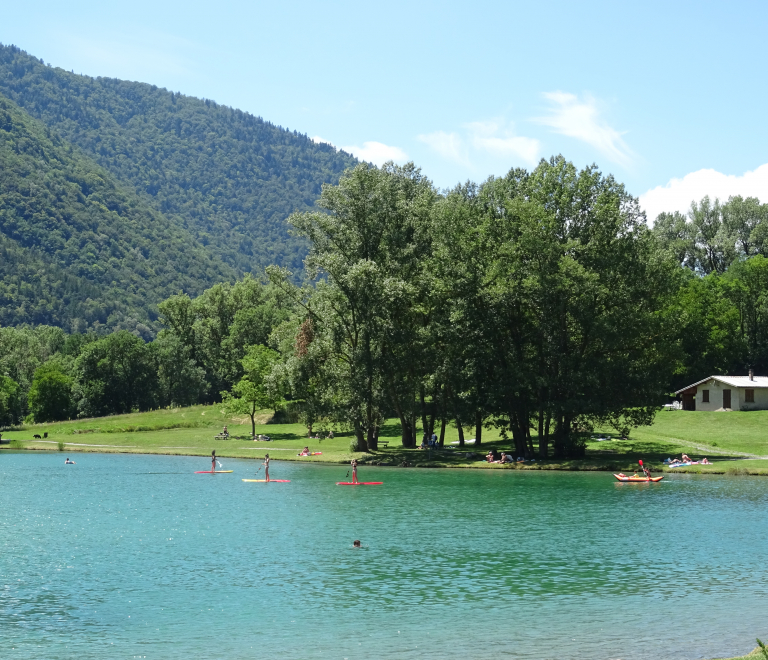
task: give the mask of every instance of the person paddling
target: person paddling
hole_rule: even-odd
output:
[[[645,467],[642,460],[639,460],[639,464],[646,478],[649,480],[651,479],[651,474],[650,470]]]
[[[67,457],[65,461],[65,464],[77,464],[73,461],[72,461]]]
[[[270,481],[269,472],[269,465],[270,459],[268,454],[266,454],[265,457],[264,465],[265,469],[265,481],[268,482]]]
[[[216,465],[215,448],[212,452],[212,457],[211,473],[215,473],[216,471]]]
[[[352,459],[351,463],[352,471],[352,483],[357,483],[357,463],[356,459]]]

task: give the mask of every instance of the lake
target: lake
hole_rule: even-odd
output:
[[[273,463],[271,477],[291,479],[291,484],[242,483],[258,469],[257,461],[224,460],[234,474],[196,475],[211,465],[205,458],[104,454],[71,454],[77,465],[64,466],[64,453],[4,452],[0,453],[0,626],[4,658],[151,658],[155,659],[326,658],[713,658],[751,651],[755,637],[768,635],[768,478],[671,475],[658,484],[617,484],[609,473],[580,473],[360,468],[361,479],[385,481],[383,486],[339,487],[334,482],[346,479],[347,467]],[[354,538],[362,540],[363,549],[351,548]]]

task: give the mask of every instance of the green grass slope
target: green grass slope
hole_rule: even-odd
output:
[[[0,249],[5,257],[0,264],[0,322],[4,325],[24,323],[47,323],[80,330],[102,326],[148,332],[156,316],[156,303],[181,290],[198,294],[213,282],[233,278],[235,272],[210,255],[185,229],[174,223],[116,182],[111,175],[4,97],[0,96]]]
[[[355,455],[360,462],[397,466],[404,462],[417,467],[454,467],[458,468],[633,471],[637,469],[640,458],[655,471],[743,475],[768,473],[768,459],[756,457],[768,454],[768,437],[761,422],[768,422],[768,411],[747,413],[685,413],[681,412],[659,413],[653,426],[635,430],[629,440],[589,441],[585,459],[563,461],[549,460],[510,465],[488,464],[483,457],[493,447],[500,451],[510,450],[510,443],[501,439],[495,429],[486,429],[481,448],[469,443],[462,448],[457,446],[457,430],[449,427],[446,434],[446,449],[431,453],[417,449],[404,449],[400,444],[400,426],[396,420],[389,420],[381,430],[380,451]],[[260,458],[269,451],[274,459],[322,463],[345,463],[352,458],[349,448],[351,432],[337,432],[333,439],[309,440],[302,424],[268,424],[269,412],[263,411],[256,433],[272,436],[270,443],[250,441],[250,421],[247,417],[226,416],[219,405],[193,407],[30,426],[17,431],[3,432],[3,438],[23,443],[15,448],[56,450],[59,441],[67,451],[106,451],[195,455],[209,455],[214,447],[222,457]],[[663,467],[662,459],[684,453],[695,459],[707,456],[713,463],[672,470]],[[225,423],[233,438],[227,441],[213,440]],[[306,445],[323,455],[298,458],[297,453]],[[32,435],[50,434],[46,442],[36,441]],[[712,414],[722,417],[713,422]],[[710,430],[719,424],[720,431]]]
[[[306,250],[305,242],[290,236],[285,220],[292,211],[312,208],[323,183],[336,183],[342,171],[356,162],[353,157],[326,144],[316,144],[304,135],[283,129],[250,114],[141,83],[77,75],[47,65],[15,47],[0,45],[0,91],[67,141],[78,146],[117,179],[132,188],[159,211],[188,228],[213,254],[244,273],[274,263],[300,271]]]

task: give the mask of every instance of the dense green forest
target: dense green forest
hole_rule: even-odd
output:
[[[9,325],[24,323],[56,325],[75,331],[124,328],[150,337],[157,314],[157,303],[180,289],[198,295],[212,282],[235,277],[234,271],[204,249],[186,230],[158,212],[80,152],[5,98],[0,97],[0,249],[4,257],[0,263],[0,324]]]
[[[240,273],[259,271],[273,263],[299,272],[308,247],[305,240],[289,235],[286,219],[292,212],[312,209],[324,183],[336,183],[341,173],[357,160],[327,144],[318,144],[295,131],[288,131],[245,112],[140,83],[78,75],[48,65],[15,47],[0,45],[0,92],[50,129],[51,133],[79,148],[119,182],[179,227],[185,228],[209,253]]]

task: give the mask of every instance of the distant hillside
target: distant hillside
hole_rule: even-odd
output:
[[[289,236],[285,220],[292,211],[311,209],[324,182],[336,183],[342,171],[356,162],[353,157],[326,144],[316,144],[304,135],[283,129],[251,115],[215,103],[173,93],[147,84],[79,75],[49,66],[15,47],[0,45],[0,94],[5,95],[60,136],[80,148],[117,179],[174,222],[186,228],[203,245],[225,263],[242,272],[258,270],[273,262],[299,271],[307,248],[302,240]]]
[[[204,249],[188,231],[152,208],[129,189],[125,190],[114,177],[4,97],[0,96],[0,326],[25,323],[57,325],[69,330],[97,329],[103,326],[126,329],[149,336],[156,316],[156,304],[181,290],[197,295],[214,282],[236,277],[234,271]]]

